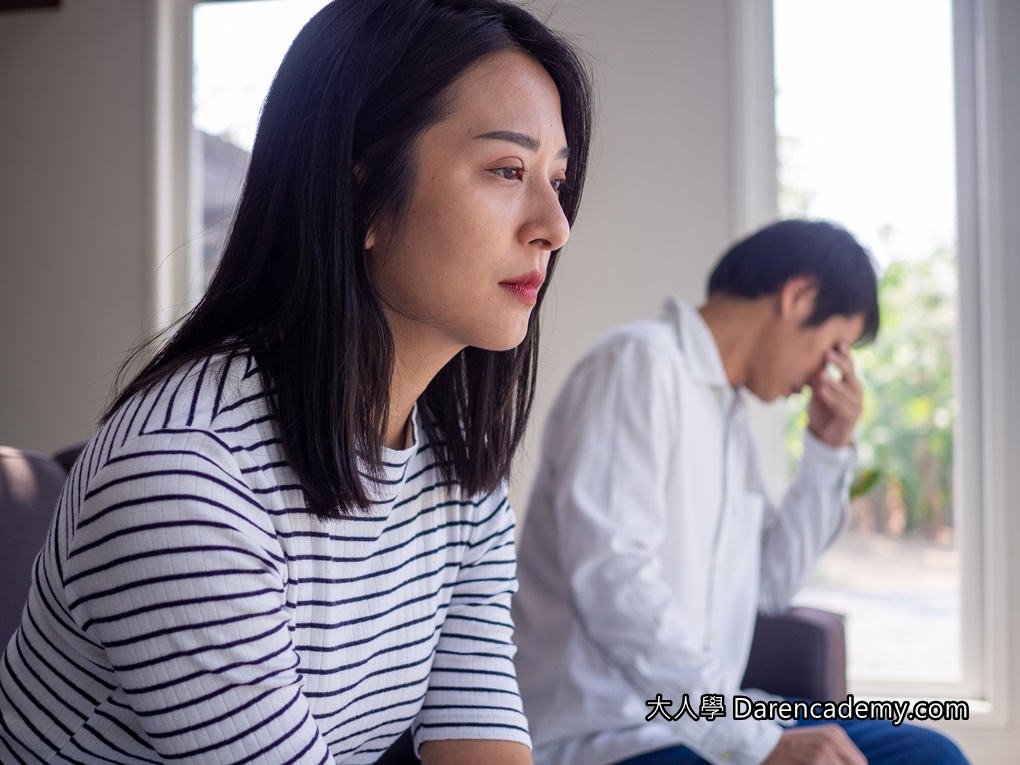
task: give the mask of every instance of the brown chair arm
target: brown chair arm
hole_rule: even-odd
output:
[[[780,696],[819,700],[843,701],[846,697],[846,652],[844,619],[842,615],[814,608],[794,607],[781,614],[775,615],[759,614],[747,668],[742,683],[743,688],[757,688]]]

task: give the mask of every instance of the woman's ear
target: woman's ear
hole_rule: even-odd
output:
[[[799,276],[788,279],[780,288],[779,301],[780,314],[782,318],[790,318],[800,325],[810,317],[814,309],[814,305],[818,290],[815,280],[806,276]]]
[[[354,192],[356,196],[364,183],[365,169],[361,163],[355,163],[352,170],[352,174],[354,181]],[[376,225],[370,225],[366,233],[364,244],[364,249],[367,251],[374,248],[376,241]]]

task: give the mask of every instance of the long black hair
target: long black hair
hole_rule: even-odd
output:
[[[324,518],[342,518],[370,506],[359,468],[379,475],[394,359],[393,339],[378,296],[370,280],[364,245],[368,228],[384,214],[399,220],[413,191],[416,139],[451,110],[450,86],[466,68],[490,53],[519,50],[543,65],[558,89],[570,160],[560,200],[568,222],[575,220],[585,175],[592,127],[592,96],[588,70],[576,50],[527,11],[503,0],[335,0],[313,17],[295,39],[281,65],[264,104],[238,211],[221,261],[204,297],[160,350],[120,392],[102,417],[104,422],[129,399],[194,360],[218,351],[248,351],[257,359],[287,456],[305,491],[309,509]],[[436,375],[418,402],[427,436],[439,452],[445,476],[469,494],[493,490],[508,476],[513,455],[523,436],[534,395],[539,345],[539,309],[550,281],[546,279],[521,346],[503,353],[466,347]],[[552,253],[547,272],[551,278],[559,251]]]

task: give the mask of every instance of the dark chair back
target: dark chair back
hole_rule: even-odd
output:
[[[41,453],[0,446],[0,582],[0,651],[4,647],[18,627],[30,585],[33,564],[44,542],[67,473],[57,461]]]
[[[818,701],[844,701],[847,694],[845,629],[843,616],[819,609],[804,607],[794,607],[781,614],[771,616],[759,614],[748,664],[741,687],[761,689],[776,695]]]
[[[86,440],[65,448],[55,453],[53,457],[63,468],[66,474],[70,472],[78,457],[87,444]]]

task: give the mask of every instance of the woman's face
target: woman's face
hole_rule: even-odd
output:
[[[538,286],[545,277],[551,252],[566,243],[570,229],[558,200],[558,189],[566,175],[567,149],[557,88],[543,67],[521,52],[501,52],[481,59],[452,84],[452,113],[423,133],[418,147],[414,186],[406,212],[397,223],[385,219],[371,228],[366,243],[373,282],[382,299],[398,349],[450,358],[466,346],[505,351],[519,345],[525,337]]]

